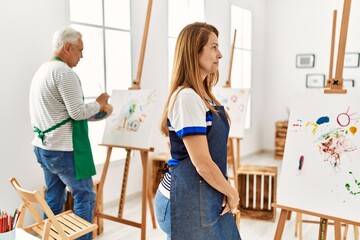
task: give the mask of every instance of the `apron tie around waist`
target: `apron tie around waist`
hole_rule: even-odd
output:
[[[73,143],[74,159],[76,179],[81,179],[88,178],[96,174],[96,171],[91,150],[91,146],[88,135],[88,127],[87,120],[82,120],[76,121],[69,117],[61,122],[43,131],[36,127],[34,127],[34,132],[36,132],[38,136],[41,140],[43,145],[45,146],[44,142],[45,134],[54,130],[65,124],[70,121],[74,122],[73,123],[72,139]]]
[[[50,132],[72,120],[70,116],[69,118],[68,118],[57,124],[43,131],[42,132],[39,128],[35,127],[34,128],[34,133],[35,131],[38,135],[38,138],[40,138],[42,142],[42,145],[45,146],[44,141],[45,133],[46,133]]]

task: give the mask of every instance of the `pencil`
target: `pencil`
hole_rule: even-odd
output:
[[[3,216],[1,212],[0,213],[0,233],[3,233]]]

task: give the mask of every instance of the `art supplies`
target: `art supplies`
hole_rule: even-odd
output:
[[[112,114],[113,110],[113,106],[109,104],[107,105],[100,110],[100,112],[94,115],[87,119],[90,121],[98,121],[103,120],[107,118]]]
[[[9,214],[5,211],[0,211],[0,234],[3,233],[13,230],[15,228],[21,212],[17,209],[16,209],[13,215]]]

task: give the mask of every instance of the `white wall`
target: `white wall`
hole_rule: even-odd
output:
[[[1,119],[0,130],[1,134],[0,143],[0,154],[1,158],[0,173],[0,206],[1,210],[6,210],[10,212],[20,205],[20,201],[8,181],[11,176],[17,177],[19,181],[28,187],[42,189],[43,183],[43,179],[42,172],[35,159],[30,142],[31,142],[33,135],[30,123],[28,104],[28,95],[31,79],[35,71],[40,64],[51,57],[51,38],[53,31],[66,23],[65,6],[64,1],[59,1],[37,0],[33,1],[15,0],[0,0],[0,30],[1,34],[0,41],[0,89]]]
[[[290,106],[291,96],[296,92],[306,90],[305,84],[306,74],[315,73],[320,73],[324,74],[328,77],[330,54],[331,34],[332,28],[333,10],[337,9],[337,23],[336,50],[338,47],[338,41],[344,1],[340,0],[333,1],[319,0],[268,0],[266,11],[267,16],[265,28],[266,30],[265,48],[266,52],[266,58],[264,89],[264,112],[260,116],[263,121],[263,138],[262,145],[264,149],[274,149],[275,126],[275,122],[281,120],[287,120],[288,116],[287,112]],[[352,1],[346,49],[347,52],[360,52],[360,5],[360,1]],[[299,69],[295,67],[295,56],[300,53],[311,53],[315,54],[315,67],[308,69]],[[345,68],[343,76],[346,79],[355,79],[356,90],[360,88],[359,81],[360,68]]]

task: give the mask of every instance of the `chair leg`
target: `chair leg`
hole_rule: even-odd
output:
[[[48,219],[45,224],[43,233],[42,240],[48,240],[49,238],[51,227],[51,221]]]

